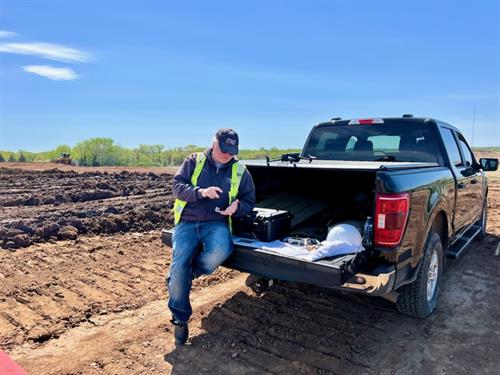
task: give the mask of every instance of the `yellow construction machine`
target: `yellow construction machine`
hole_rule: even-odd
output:
[[[59,158],[55,160],[55,163],[61,164],[70,165],[72,164],[72,160],[69,153],[62,153]]]

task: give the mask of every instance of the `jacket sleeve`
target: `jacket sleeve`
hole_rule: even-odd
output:
[[[196,187],[191,184],[191,178],[195,168],[196,164],[196,154],[192,154],[186,158],[181,166],[175,175],[173,179],[173,194],[175,198],[188,202],[193,202],[202,199],[200,188]]]
[[[255,196],[255,189],[254,185],[253,180],[248,170],[245,170],[241,180],[237,197],[239,201],[238,209],[236,211],[233,215],[235,217],[240,217],[245,215],[251,211],[255,206],[256,197]]]

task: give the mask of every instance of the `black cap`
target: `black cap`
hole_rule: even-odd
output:
[[[218,130],[215,136],[218,142],[219,147],[221,151],[225,153],[229,153],[234,155],[238,154],[238,150],[239,138],[237,133],[233,129],[227,128],[223,128]]]

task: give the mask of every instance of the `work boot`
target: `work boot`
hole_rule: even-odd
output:
[[[189,331],[187,323],[185,323],[175,320],[170,321],[173,323],[174,327],[174,331],[175,345],[178,346],[183,345],[185,344],[187,340],[189,335]]]

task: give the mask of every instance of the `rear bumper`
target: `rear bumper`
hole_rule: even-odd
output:
[[[331,264],[324,262],[313,262],[287,257],[264,250],[249,248],[235,245],[233,253],[223,266],[267,278],[295,282],[306,283],[322,287],[356,292],[376,296],[381,296],[393,290],[397,272],[393,266],[378,268],[372,273],[358,273],[346,276],[343,265],[351,259],[348,257],[340,258],[337,263]],[[169,247],[172,243],[170,230],[162,230],[162,242]]]
[[[381,296],[394,290],[394,288],[396,277],[396,272],[395,267],[391,266],[375,270],[376,271],[370,274],[364,273],[357,273],[342,284],[341,289],[344,289],[371,295],[376,296]],[[364,282],[358,282],[362,280]]]

